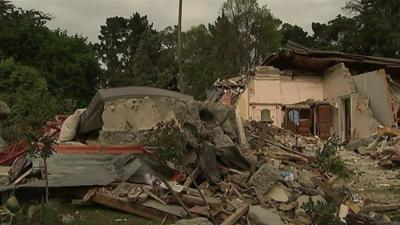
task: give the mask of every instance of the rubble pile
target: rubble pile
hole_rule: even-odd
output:
[[[240,76],[233,77],[226,79],[222,79],[218,78],[214,83],[211,90],[207,93],[207,97],[210,102],[219,102],[225,105],[234,105],[234,104],[238,99],[240,95],[244,92],[247,81],[247,79],[245,75],[238,75]]]
[[[239,224],[274,225],[293,224],[291,225],[332,224],[366,225],[379,224],[384,220],[391,223],[389,218],[372,217],[362,211],[363,205],[355,201],[342,179],[315,166],[315,152],[324,144],[316,137],[303,137],[273,126],[269,123],[252,121],[242,126],[233,108],[222,104],[195,101],[163,96],[151,97],[131,97],[115,98],[104,101],[103,107],[89,107],[85,110],[79,110],[65,120],[60,132],[51,132],[58,137],[63,137],[58,146],[54,146],[57,151],[47,160],[48,184],[50,191],[62,189],[67,190],[64,196],[74,204],[85,205],[89,203],[95,203],[147,218],[180,225],[185,224],[201,225],[216,224],[228,225]],[[12,165],[8,185],[1,187],[2,191],[31,189],[45,186],[45,173],[42,159],[24,156],[16,158]],[[157,146],[151,146],[156,136],[170,126],[176,127],[184,137],[184,150],[182,159],[164,161],[157,158]],[[97,117],[96,111],[101,110],[100,121]],[[57,190],[57,196],[64,194]],[[243,135],[247,140],[240,140]],[[330,221],[337,223],[324,223]]]
[[[376,133],[367,138],[358,140],[353,142],[346,146],[347,150],[354,151],[363,156],[368,156],[375,160],[379,160],[379,165],[384,168],[389,169],[397,167],[400,165],[400,131],[398,128],[394,128],[380,127]]]

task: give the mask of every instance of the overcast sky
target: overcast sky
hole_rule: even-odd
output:
[[[177,16],[178,0],[13,0],[15,5],[24,9],[36,9],[48,13],[55,18],[49,24],[49,28],[60,28],[68,31],[69,35],[77,33],[88,37],[90,41],[97,42],[100,28],[108,17],[119,16],[127,17],[136,11],[142,14],[146,14],[157,30],[161,30],[167,26],[177,24]],[[296,24],[302,27],[307,31],[311,31],[311,22],[315,21],[322,22],[327,22],[341,12],[341,8],[345,5],[345,0],[258,0],[260,5],[267,4],[273,14],[284,22],[288,22],[292,24]],[[207,24],[214,21],[220,12],[221,6],[224,0],[183,0],[183,29],[187,29],[194,25],[202,23]]]

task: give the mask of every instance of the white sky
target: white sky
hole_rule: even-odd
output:
[[[88,37],[90,41],[97,42],[100,28],[105,22],[107,17],[119,16],[128,17],[136,11],[142,15],[146,14],[157,30],[161,30],[167,26],[177,24],[177,16],[178,0],[13,0],[15,5],[24,9],[36,9],[48,13],[55,18],[48,24],[50,28],[60,28],[68,31],[69,35],[77,33]],[[257,0],[261,6],[266,4],[273,14],[284,22],[288,22],[292,24],[297,24],[307,31],[311,31],[311,22],[326,22],[332,19],[337,15],[342,13],[341,9],[345,4],[345,0]],[[213,22],[220,12],[221,6],[224,0],[183,0],[183,29],[187,29],[193,26],[201,23],[206,24]]]

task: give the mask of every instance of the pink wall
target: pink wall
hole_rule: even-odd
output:
[[[293,104],[305,101],[309,99],[319,100],[323,100],[323,89],[322,78],[314,76],[306,76],[296,77],[293,79],[289,76],[281,75],[279,70],[273,69],[265,69],[265,67],[255,73],[257,74],[252,81],[251,80],[248,86],[248,91],[245,95],[241,97],[239,106],[242,118],[249,120],[261,120],[261,110],[266,109],[270,110],[271,117],[274,121],[274,125],[281,127],[283,119],[281,107],[282,105]],[[247,112],[244,108],[245,102],[248,102],[249,106],[249,111]],[[249,98],[246,101],[245,97]]]

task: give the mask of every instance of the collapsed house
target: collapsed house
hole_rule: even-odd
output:
[[[272,120],[275,126],[291,130],[302,135],[316,135],[323,139],[333,136],[337,136],[343,141],[349,141],[361,138],[365,138],[377,131],[379,125],[387,127],[397,126],[399,119],[399,89],[400,85],[396,82],[400,73],[400,60],[335,52],[312,50],[294,43],[289,43],[288,47],[283,49],[267,58],[260,67],[257,67],[253,74],[246,76],[245,85],[235,85],[237,78],[229,79],[223,82],[216,82],[213,89],[225,90],[221,101],[236,92],[236,107],[241,117],[245,120],[267,121]]]
[[[150,219],[171,223],[179,220],[175,225],[190,224],[216,224],[228,225],[239,224],[273,225],[296,224],[312,224],[316,220],[306,211],[307,205],[314,204],[318,207],[328,204],[333,204],[336,217],[349,225],[393,224],[385,212],[398,213],[400,209],[395,197],[389,202],[377,198],[376,204],[370,204],[368,194],[356,197],[351,193],[358,190],[359,181],[350,192],[339,177],[320,167],[315,168],[316,152],[323,147],[321,141],[314,137],[300,137],[292,132],[273,126],[264,123],[253,121],[243,124],[238,112],[239,107],[225,106],[241,99],[247,87],[233,84],[235,90],[225,92],[222,103],[193,101],[193,97],[162,89],[143,87],[128,87],[99,90],[87,108],[78,110],[70,116],[58,116],[53,120],[46,123],[45,134],[57,139],[58,144],[52,146],[54,153],[45,161],[40,157],[28,153],[28,146],[23,141],[8,147],[0,156],[0,164],[3,172],[0,176],[0,192],[7,193],[15,191],[16,195],[49,187],[50,198],[59,197],[83,208],[88,204],[95,203]],[[174,154],[172,159],[161,158],[157,149],[165,144],[172,144],[165,153],[172,153],[181,143],[185,150],[181,160],[176,161],[180,156]],[[166,139],[159,136],[170,126],[177,128],[184,138],[179,140],[170,135]],[[377,183],[388,182],[394,176],[386,170]],[[299,103],[284,107],[287,109],[305,107]],[[0,221],[10,221],[10,214],[2,214]],[[153,138],[162,139],[161,144],[152,142]],[[398,159],[395,154],[389,159],[395,163]],[[244,77],[239,77],[236,81],[245,82]],[[328,203],[329,198],[335,201]],[[363,172],[368,179],[369,174]],[[378,211],[379,215],[371,214]],[[391,223],[376,223],[380,221]]]

